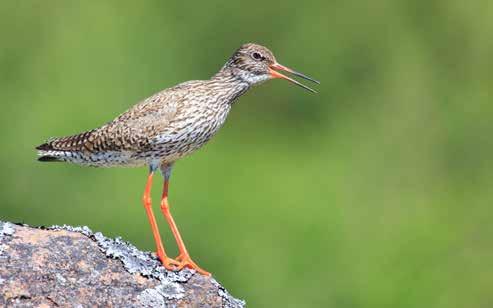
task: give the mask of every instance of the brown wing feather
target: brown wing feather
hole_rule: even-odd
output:
[[[184,97],[183,84],[155,94],[129,109],[112,121],[96,129],[75,135],[53,139],[37,147],[38,150],[51,151],[85,151],[89,152],[112,151],[144,151],[152,146],[151,141],[156,135],[162,133],[168,125],[179,113],[183,104]]]

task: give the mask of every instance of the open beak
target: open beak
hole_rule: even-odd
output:
[[[320,82],[316,80],[301,73],[295,71],[289,68],[277,63],[275,63],[269,66],[269,68],[270,74],[272,78],[279,78],[287,80],[305,89],[314,93],[318,93],[316,91],[289,77],[284,75],[276,70],[278,70],[285,71],[294,75],[313,82],[319,84],[320,84]]]

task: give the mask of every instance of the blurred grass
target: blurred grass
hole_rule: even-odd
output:
[[[281,81],[273,81],[252,90],[236,104],[222,132],[204,149],[176,165],[171,186],[171,206],[194,259],[252,307],[491,307],[493,277],[491,159],[493,153],[491,87],[493,10],[491,3],[478,1],[323,1],[303,2],[286,0],[280,5],[256,1],[242,3],[211,1],[204,2],[112,1],[96,3],[68,1],[5,1],[0,4],[0,68],[2,150],[0,154],[2,210],[0,218],[37,225],[62,224],[87,225],[110,236],[121,235],[142,249],[153,250],[153,242],[140,201],[146,174],[145,169],[97,169],[58,164],[37,164],[33,147],[51,136],[67,135],[98,126],[154,92],[185,80],[209,78],[241,43],[252,41],[271,47],[280,62],[322,80],[318,95],[312,95]],[[159,221],[170,251],[177,252],[163,219]],[[160,185],[154,184],[154,200],[158,201]]]

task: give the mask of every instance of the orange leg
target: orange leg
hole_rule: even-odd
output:
[[[152,203],[150,194],[152,185],[153,172],[151,171],[149,175],[142,200],[150,224],[156,245],[157,249],[157,254],[159,259],[167,270],[175,270],[180,264],[176,261],[167,257],[162,243],[161,238],[154,214],[152,208]]]
[[[163,186],[163,191],[161,201],[161,210],[164,216],[167,221],[175,239],[178,246],[179,251],[179,255],[176,259],[179,263],[179,269],[186,267],[196,270],[199,273],[203,275],[210,276],[211,274],[198,266],[191,258],[187,250],[173,218],[170,212],[168,200],[168,193],[169,179],[171,168],[171,166],[162,166],[163,174],[165,178]]]

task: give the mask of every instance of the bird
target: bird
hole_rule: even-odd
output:
[[[253,43],[241,44],[219,71],[209,79],[187,81],[161,91],[141,101],[111,121],[97,128],[74,135],[50,139],[35,148],[40,162],[66,162],[84,166],[103,167],[148,167],[148,173],[142,200],[155,242],[157,256],[163,266],[169,271],[177,271],[187,268],[194,270],[200,274],[210,276],[210,273],[198,266],[190,256],[170,210],[168,199],[168,191],[171,173],[175,162],[199,149],[213,137],[223,125],[234,102],[252,87],[271,79],[283,79],[312,92],[317,93],[313,89],[282,73],[282,71],[318,84],[317,80],[278,63],[272,52],[266,47]],[[151,190],[154,173],[159,170],[164,178],[160,209],[175,239],[179,252],[177,258],[171,258],[166,254],[152,207]]]

